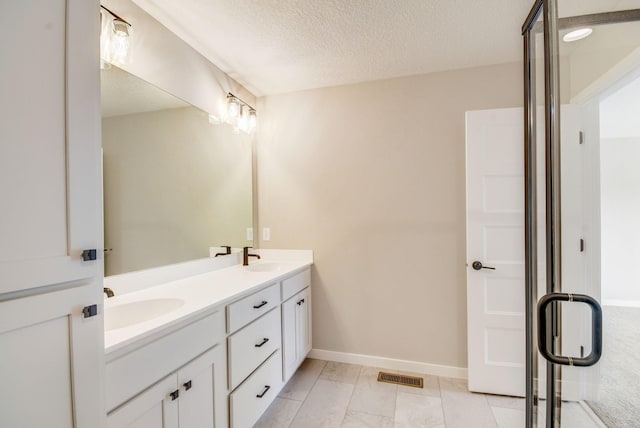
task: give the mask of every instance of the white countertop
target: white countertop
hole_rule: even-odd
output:
[[[172,281],[126,294],[117,295],[105,301],[105,313],[113,306],[139,301],[162,298],[177,298],[185,301],[182,306],[162,316],[121,328],[105,331],[105,353],[107,360],[111,360],[144,342],[181,327],[207,314],[224,309],[224,305],[252,293],[285,277],[309,267],[313,262],[312,258],[303,257],[296,260],[285,260],[263,256],[263,260],[250,263],[252,265],[278,262],[279,270],[260,272],[250,271],[240,265],[233,266]]]

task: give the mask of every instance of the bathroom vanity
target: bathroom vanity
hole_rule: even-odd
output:
[[[125,274],[112,285],[117,295],[105,301],[105,342],[107,427],[250,427],[256,422],[307,355],[311,348],[311,251],[291,251],[263,250],[263,259],[248,266],[238,264],[162,283],[128,292]],[[240,259],[234,254],[227,257]]]

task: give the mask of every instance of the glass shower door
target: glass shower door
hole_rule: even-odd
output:
[[[541,0],[536,2],[523,28],[525,54],[526,136],[526,190],[527,366],[527,401],[526,426],[627,427],[637,426],[640,419],[640,298],[640,278],[634,268],[640,253],[640,180],[636,165],[640,164],[640,34],[640,1]]]

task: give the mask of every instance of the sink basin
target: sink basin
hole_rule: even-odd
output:
[[[245,269],[251,272],[275,272],[283,269],[283,265],[281,263],[271,262],[266,262],[262,263],[251,264],[245,267]]]
[[[184,300],[176,298],[160,298],[156,299],[152,299],[120,304],[109,307],[105,305],[104,318],[105,331],[113,330],[133,325],[156,318],[171,312],[179,308],[185,304]]]

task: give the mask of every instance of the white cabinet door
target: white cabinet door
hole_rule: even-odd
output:
[[[97,0],[23,0],[0,2],[0,37],[10,42],[4,44],[0,72],[0,196],[2,207],[0,214],[0,294],[101,276],[101,265],[97,262],[82,262],[81,255],[84,249],[96,249],[101,259],[100,123],[98,50],[99,4]]]
[[[102,397],[99,366],[92,362],[99,361],[103,352],[101,341],[94,339],[102,333],[102,323],[98,316],[84,318],[82,310],[86,302],[94,298],[93,286],[89,284],[70,289],[0,302],[0,386],[0,427],[45,427],[103,426]]]
[[[282,341],[283,369],[283,379],[285,382],[292,376],[296,369],[297,352],[296,341],[296,295],[282,304]]]
[[[107,420],[107,428],[178,428],[227,427],[228,415],[226,401],[226,350],[224,345],[218,345],[204,353],[177,371],[168,376],[109,413]]]
[[[286,381],[291,377],[307,355],[311,348],[311,322],[310,299],[310,288],[308,287],[282,304],[283,353],[283,380]]]
[[[172,374],[137,396],[109,414],[107,420],[107,428],[178,428],[178,399],[179,392],[176,387],[176,374]]]
[[[178,371],[178,383],[180,391],[179,404],[179,428],[220,427],[227,427],[226,384],[226,363],[224,346],[219,345],[205,353]]]
[[[311,311],[310,288],[307,288],[299,294],[300,298],[296,303],[296,344],[298,365],[302,362],[311,349]]]
[[[15,427],[48,426],[103,427],[105,422],[102,367],[103,349],[102,315],[83,318],[82,307],[102,302],[102,270],[100,260],[83,262],[81,256],[83,249],[94,249],[101,260],[100,115],[99,54],[98,50],[99,0],[25,0],[0,2],[0,36],[4,40],[0,73],[0,211],[0,331],[0,426]]]

